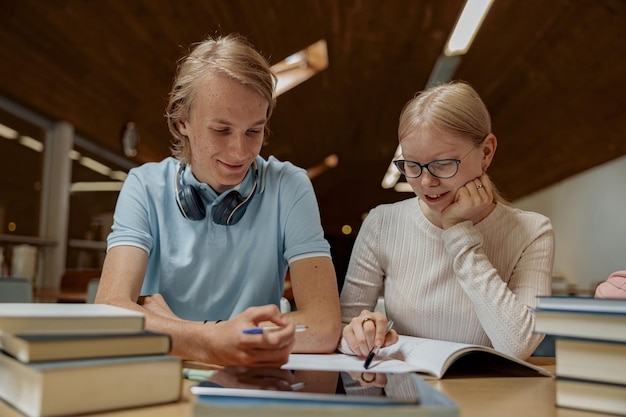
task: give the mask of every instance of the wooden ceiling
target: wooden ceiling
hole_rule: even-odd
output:
[[[71,121],[79,135],[122,156],[120,133],[127,121],[136,122],[141,138],[135,163],[162,159],[169,155],[170,138],[163,114],[177,61],[191,45],[209,34],[237,32],[246,36],[273,64],[320,39],[328,41],[330,68],[280,97],[271,124],[272,136],[263,151],[308,169],[332,154],[339,156],[339,165],[313,179],[327,233],[336,236],[344,223],[358,229],[363,214],[378,204],[405,199],[411,195],[381,188],[381,181],[396,148],[397,117],[404,103],[417,91],[424,88],[465,1],[461,0],[142,0],[0,0],[0,95],[49,119]],[[495,0],[470,50],[461,61],[453,78],[467,80],[479,91],[491,111],[499,148],[489,173],[503,194],[512,201],[576,174],[626,154],[626,6],[624,0]]]

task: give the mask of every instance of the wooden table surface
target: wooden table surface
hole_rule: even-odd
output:
[[[460,407],[460,417],[583,417],[606,416],[606,414],[594,413],[555,407],[555,379],[548,377],[473,377],[451,378],[428,381],[431,385],[455,401]],[[193,397],[189,392],[190,387],[196,383],[184,379],[181,400],[176,403],[93,414],[88,415],[94,417],[193,417]],[[555,358],[531,358],[529,361],[545,368],[554,373],[555,367]],[[24,416],[0,400],[0,417],[22,417]]]

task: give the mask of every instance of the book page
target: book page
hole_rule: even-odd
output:
[[[381,372],[396,373],[417,372],[429,375],[439,379],[445,373],[446,361],[456,352],[472,346],[450,342],[426,339],[415,337],[400,335],[398,343],[380,350],[367,371],[372,373]],[[364,372],[364,359],[353,355],[335,353],[337,354],[291,354],[288,363],[283,365],[283,369],[302,370],[327,370],[353,372]]]
[[[445,372],[447,365],[447,361],[457,352],[466,348],[480,348],[479,346],[436,340],[422,338],[402,335],[399,335],[399,342],[393,345],[379,350],[379,358],[394,359],[407,362],[414,366],[417,372],[425,373],[437,378],[441,378]]]
[[[461,365],[464,372],[507,375],[516,376],[535,374],[551,376],[550,372],[542,368],[495,350],[489,347],[478,345],[452,342],[401,335],[398,343],[380,350],[379,356],[382,360],[390,358],[410,363],[419,372],[438,379],[443,377],[452,365]]]
[[[502,372],[507,372],[513,375],[538,373],[543,375],[552,376],[549,372],[539,367],[496,351],[484,346],[429,339],[400,335],[398,343],[381,349],[366,371],[374,373],[399,373],[416,372],[421,373],[424,378],[442,378],[452,364],[464,362],[460,359],[469,359],[469,352],[473,356],[480,355],[478,366],[474,365],[470,372],[494,372],[489,367],[491,363]],[[356,372],[365,372],[364,365],[364,359],[357,356],[339,353],[332,354],[290,354],[288,363],[283,365],[282,369],[299,370],[314,370]],[[471,363],[477,362],[476,357]]]

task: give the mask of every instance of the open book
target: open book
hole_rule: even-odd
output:
[[[422,373],[425,378],[434,378],[439,379],[445,376],[460,375],[535,376],[543,375],[552,377],[551,373],[542,368],[484,346],[451,342],[400,335],[398,343],[380,350],[367,372],[389,372],[393,373],[412,372]],[[336,353],[334,354],[291,354],[287,364],[283,365],[283,369],[304,370],[331,370],[351,372],[364,372],[364,359],[356,356]]]

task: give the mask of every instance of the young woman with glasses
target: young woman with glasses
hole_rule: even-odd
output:
[[[530,356],[542,339],[542,335],[533,333],[536,296],[550,294],[554,251],[554,234],[549,219],[536,213],[522,211],[505,204],[487,174],[497,147],[497,139],[491,131],[491,121],[487,108],[475,90],[465,82],[453,82],[426,89],[408,102],[401,113],[398,132],[403,158],[394,162],[417,196],[394,204],[382,205],[372,210],[365,219],[355,243],[341,296],[343,333],[340,350],[365,356],[373,346],[389,345],[396,342],[399,334],[489,346],[507,354],[524,359]],[[383,294],[386,316],[375,310],[378,297]],[[385,335],[387,320],[394,320],[394,328]]]

